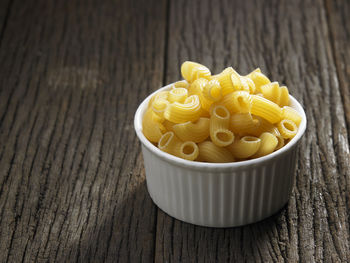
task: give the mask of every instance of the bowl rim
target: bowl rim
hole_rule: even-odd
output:
[[[270,154],[254,159],[236,162],[224,163],[212,163],[195,161],[191,161],[180,158],[162,151],[157,147],[150,142],[144,135],[142,131],[142,122],[143,116],[148,106],[149,101],[153,95],[160,91],[167,90],[171,88],[174,83],[172,83],[160,88],[153,92],[143,100],[137,109],[135,113],[134,120],[134,128],[139,139],[142,144],[150,151],[154,154],[166,161],[180,166],[189,168],[194,169],[225,169],[244,168],[248,166],[253,166],[268,162],[273,159],[277,159],[292,149],[300,140],[304,134],[306,129],[307,123],[306,115],[304,110],[300,103],[296,100],[293,96],[289,95],[290,99],[290,106],[296,110],[301,114],[302,118],[297,134],[292,139],[289,143],[276,151]]]

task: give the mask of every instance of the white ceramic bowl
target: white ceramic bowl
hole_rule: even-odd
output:
[[[292,190],[295,174],[297,146],[306,129],[306,118],[304,110],[294,97],[290,96],[290,106],[297,110],[303,117],[297,135],[284,147],[266,156],[250,160],[232,163],[211,163],[188,161],[163,152],[146,139],[142,132],[142,119],[150,99],[156,92],[170,88],[171,84],[158,90],[146,98],[140,105],[135,114],[134,124],[137,135],[141,142],[146,172],[146,178],[148,190],[152,199],[157,206],[171,216],[180,220],[197,225],[213,227],[230,227],[243,225],[259,221],[275,213],[285,205]]]

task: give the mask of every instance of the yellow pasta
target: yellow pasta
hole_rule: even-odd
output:
[[[213,107],[220,105],[225,106],[223,107],[227,108],[230,113],[231,114],[241,112],[248,112],[250,111],[251,103],[251,98],[248,92],[244,91],[236,91],[230,93],[226,95],[219,101],[212,104],[212,108]]]
[[[159,99],[155,99],[152,104],[152,107],[151,107],[154,113],[158,115],[162,120],[164,112],[168,106],[169,105],[169,101],[165,99],[161,98],[157,98]]]
[[[230,145],[227,148],[233,155],[236,158],[240,159],[244,159],[248,158],[256,153],[260,147],[261,141],[261,139],[256,137],[250,136],[245,136],[240,139],[235,141]]]
[[[278,140],[275,135],[274,135],[271,133],[265,132],[261,134],[259,138],[260,138],[261,142],[260,146],[258,150],[252,157],[255,158],[264,156],[273,152],[275,149],[278,143]]]
[[[161,150],[168,153],[184,159],[190,160],[194,160],[198,157],[199,153],[199,149],[197,145],[193,142],[189,141],[184,142],[179,139],[173,132],[170,131],[164,134],[163,134],[159,141],[158,146]]]
[[[247,81],[245,77],[241,76],[235,71],[233,71],[233,73],[231,75],[231,79],[234,89],[234,91],[241,90],[245,91],[250,92],[250,89]]]
[[[153,114],[152,110],[150,107],[145,113],[142,124],[143,128],[143,133],[148,140],[152,142],[158,142],[160,139],[162,135],[162,129],[163,131],[165,130],[164,126],[160,123],[155,121],[152,116]]]
[[[212,79],[203,87],[202,92],[203,97],[207,100],[213,102],[220,100],[222,97],[221,87],[219,81],[215,79]]]
[[[212,130],[211,135],[211,139],[214,144],[218,146],[223,147],[228,145],[232,143],[234,139],[234,135],[229,129],[225,129],[220,128],[216,129],[210,129]]]
[[[153,109],[152,111],[152,120],[156,122],[161,123],[164,125],[163,122],[164,124],[165,119],[163,115],[163,113],[155,113]]]
[[[199,160],[208,162],[219,163],[234,162],[235,160],[233,156],[229,150],[225,148],[217,146],[213,142],[209,141],[205,141],[198,144],[199,150],[199,154],[198,158]]]
[[[222,95],[224,96],[234,91],[235,90],[232,82],[231,75],[232,75],[234,71],[232,67],[228,67],[230,68],[227,68],[221,73],[216,76],[216,78],[219,82],[221,86],[222,90]]]
[[[272,124],[263,118],[256,116],[253,117],[259,121],[259,124],[255,130],[256,131],[252,134],[255,136],[260,136],[262,133],[267,132],[271,133],[276,136],[280,134],[277,127],[273,124]]]
[[[167,120],[164,120],[162,123],[162,124],[165,128],[167,131],[173,131],[173,126],[177,124],[178,123],[171,122]]]
[[[249,90],[250,95],[251,94],[254,94],[256,90],[255,84],[254,83],[251,78],[249,78],[244,76],[240,77],[243,78],[246,82],[248,86]]]
[[[183,104],[178,102],[176,102],[169,104],[164,113],[164,117],[168,120],[175,123],[181,123],[189,121],[194,121],[198,119],[200,117],[201,113],[201,105],[199,99],[197,95],[192,95],[187,98]]]
[[[178,156],[180,152],[180,148],[183,142],[178,138],[175,135],[172,131],[170,131],[165,133],[161,136],[161,137],[158,143],[158,148],[163,151],[168,153],[171,154]]]
[[[236,106],[233,101],[233,92],[224,96],[220,101],[213,103],[211,107],[214,107],[220,105],[224,106],[230,113],[230,114],[238,112],[238,108]]]
[[[207,85],[208,81],[209,80],[202,78],[198,78],[200,79],[196,79],[190,86],[188,90],[188,94],[189,96],[193,95],[197,95],[202,93],[203,87]]]
[[[289,95],[288,88],[284,86],[279,86],[278,82],[272,82],[257,68],[246,76],[242,76],[231,67],[224,69],[221,73],[211,76],[210,70],[203,65],[186,60],[181,67],[181,72],[185,80],[176,82],[170,86],[169,90],[156,93],[150,100],[142,122],[144,136],[153,143],[158,143],[158,149],[184,159],[193,161],[216,162],[231,162],[260,157],[271,153],[281,148],[291,140],[297,133],[302,117],[295,109],[289,106]]]
[[[202,110],[201,117],[208,118],[210,118],[210,114],[209,111]]]
[[[179,81],[175,82],[173,86],[176,88],[184,88],[188,89],[190,86],[190,84],[185,80],[181,80],[183,81]]]
[[[160,99],[164,99],[167,100],[169,92],[170,91],[161,91],[157,93],[150,99],[148,106],[148,107],[152,107],[154,100]]]
[[[282,109],[282,117],[283,119],[287,119],[292,121],[298,126],[300,125],[302,118],[298,112],[294,109],[293,108],[288,106],[284,106]]]
[[[278,105],[282,107],[285,106],[289,105],[289,92],[287,87],[286,86],[282,86],[280,89],[281,91],[280,100],[278,104]]]
[[[261,73],[260,69],[257,69],[255,70],[246,76],[248,77],[254,82],[255,86],[255,92],[259,93],[260,91],[260,87],[269,83],[270,83],[270,80],[262,73]]]
[[[222,88],[222,95],[224,96],[232,92],[241,90],[245,91],[250,92],[250,90],[254,90],[255,92],[255,86],[254,82],[250,79],[246,78],[248,77],[240,76],[232,67],[228,67],[230,68],[227,68],[221,73],[217,75],[213,76],[213,78],[218,80],[219,81]]]
[[[209,80],[213,80],[214,79],[218,80],[219,77],[223,75],[221,74],[228,72],[232,72],[233,70],[233,68],[232,67],[228,67],[224,69],[221,73],[214,75],[210,76]]]
[[[260,91],[266,99],[270,100],[275,103],[278,104],[280,99],[280,92],[281,94],[280,88],[278,82],[271,82],[260,87]]]
[[[245,76],[251,78],[251,75],[254,73],[258,73],[256,72],[261,73],[261,69],[259,68],[257,68]]]
[[[153,96],[150,101],[149,106],[150,107],[153,109],[153,117],[156,118],[155,115],[159,118],[155,121],[162,122],[164,121],[164,112],[169,103],[167,99],[169,94],[169,91],[161,91]]]
[[[251,107],[252,103],[251,97],[249,93],[250,92],[242,91],[237,91],[232,93],[232,101],[236,108],[238,112],[243,113],[250,112]]]
[[[284,119],[278,123],[277,126],[278,129],[281,135],[284,139],[288,139],[293,138],[296,134],[298,129],[296,125],[293,121],[285,119]]]
[[[180,147],[179,157],[185,159],[193,161],[194,160],[198,157],[199,153],[199,148],[196,143],[195,143],[191,141],[185,141],[187,142],[182,143]]]
[[[281,148],[285,145],[285,140],[282,136],[281,134],[276,134],[278,135],[275,135],[278,141],[278,143],[275,149],[275,151]]]
[[[251,95],[251,101],[252,99],[251,106],[251,110],[250,112],[255,115],[259,116],[267,120],[271,123],[276,123],[280,121],[282,117],[282,110],[278,105],[273,102],[269,101],[269,100],[259,96],[255,95]]]
[[[236,113],[231,115],[230,122],[230,130],[234,133],[241,134],[245,134],[243,133],[249,134],[254,133],[255,130],[259,127],[260,123],[261,122],[257,119],[252,117],[253,116],[249,113]]]
[[[213,102],[207,99],[203,96],[203,91],[204,87],[208,84],[208,80],[201,78],[197,79],[191,84],[191,85],[189,89],[189,95],[197,95],[199,98],[201,105],[201,106],[204,110],[209,111],[210,107]]]
[[[168,97],[168,101],[171,103],[176,102],[183,103],[188,96],[188,90],[185,88],[174,88],[169,92]]]
[[[208,79],[211,75],[211,74],[210,70],[206,67],[198,63],[189,61],[187,61],[183,63],[181,67],[181,72],[184,79],[191,83],[197,79],[200,78],[204,78]]]
[[[172,129],[176,135],[177,136],[182,140],[185,141],[192,141],[197,143],[203,141],[209,137],[209,128],[210,122],[209,118],[205,118],[201,117],[195,122],[188,122],[177,124],[172,126]],[[166,126],[165,123],[164,126]]]
[[[287,87],[283,86],[281,88],[277,82],[273,82],[267,84],[260,87],[260,90],[264,97],[265,98],[272,101],[280,106],[285,106],[289,104],[289,93]]]
[[[211,111],[210,124],[210,137],[213,143],[219,146],[223,147],[228,145],[232,143],[234,139],[234,134],[229,130],[230,114],[227,109],[223,106],[218,105],[220,106],[213,107]]]

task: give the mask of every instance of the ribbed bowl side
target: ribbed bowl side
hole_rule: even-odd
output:
[[[151,197],[158,207],[168,214],[183,221],[198,225],[216,227],[232,227],[252,223],[263,219],[277,212],[288,200],[294,181],[296,161],[296,144],[288,153],[278,158],[251,167],[221,171],[217,169],[214,171],[209,169],[197,170],[182,167],[163,160],[142,146],[146,173],[147,186]]]

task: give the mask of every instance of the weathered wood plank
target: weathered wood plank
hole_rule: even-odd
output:
[[[165,29],[165,2],[149,1],[142,4],[137,1],[78,1],[15,1],[4,33],[0,57],[2,68],[0,75],[0,214],[0,262],[7,262],[75,262],[115,262],[118,258],[121,262],[150,261],[154,259],[156,209],[147,193],[140,147],[133,130],[133,116],[137,106],[149,92],[161,86],[163,73]]]
[[[344,93],[338,84],[336,69],[331,47],[325,8],[323,1],[223,1],[219,3],[203,1],[171,1],[166,83],[180,79],[179,68],[184,60],[194,60],[209,66],[215,73],[230,65],[238,69],[242,73],[246,73],[258,66],[274,80],[287,84],[292,94],[304,105],[308,119],[308,129],[300,147],[295,188],[288,205],[275,215],[259,223],[243,227],[228,229],[212,229],[193,226],[173,219],[162,212],[158,210],[156,249],[156,262],[245,262],[300,262],[350,262],[349,216],[350,174],[349,140],[344,117],[344,105],[340,95]]]
[[[6,22],[9,15],[11,11],[12,2],[14,2],[11,0],[3,0],[5,1],[0,1],[0,43],[1,45],[1,40],[6,27]]]
[[[344,109],[345,116],[347,123],[347,130],[350,130],[350,90],[349,86],[350,78],[350,47],[349,43],[350,39],[350,22],[348,17],[350,13],[350,1],[331,1],[327,0],[326,3],[328,19],[329,19],[330,31],[331,39],[338,76],[340,90],[342,97]]]
[[[340,132],[334,138],[336,149],[338,153],[339,172],[343,173],[348,176],[340,177],[345,179],[340,182],[340,191],[344,192],[346,208],[348,212],[348,221],[347,228],[350,229],[349,222],[350,224],[350,194],[348,190],[350,185],[349,170],[350,172],[349,163],[350,165],[349,158],[350,154],[349,149],[346,145],[350,139],[350,89],[349,85],[350,81],[350,48],[349,44],[350,38],[350,21],[348,17],[350,13],[350,1],[325,1],[326,5],[327,15],[329,24],[332,47],[333,54],[337,71],[338,83],[342,101],[342,108],[335,113],[338,115],[344,115],[346,121],[347,139],[344,140],[344,133]],[[339,130],[344,129],[344,127],[340,125]]]

